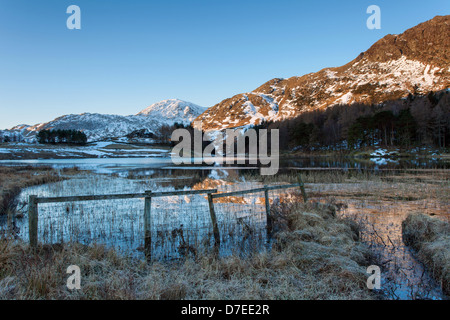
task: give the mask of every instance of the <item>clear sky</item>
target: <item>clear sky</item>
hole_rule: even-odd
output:
[[[436,16],[450,14],[450,0],[369,0],[337,1],[263,0],[75,0],[0,0],[0,129],[8,128],[20,123],[33,124],[48,121],[65,114],[89,112],[94,113],[135,114],[149,105],[163,99],[178,98],[209,107],[235,94],[251,91],[272,78],[298,76],[328,67],[339,66],[350,61],[386,34],[401,33],[407,29]],[[67,7],[73,4],[81,8],[81,30],[70,30],[66,28]],[[370,30],[366,27],[367,7],[374,4],[381,8],[381,30]]]

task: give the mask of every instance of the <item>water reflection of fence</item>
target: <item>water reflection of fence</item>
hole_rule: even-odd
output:
[[[215,248],[220,248],[221,238],[216,212],[217,203],[213,203],[215,199],[226,198],[245,195],[249,194],[264,193],[264,201],[265,207],[267,235],[270,237],[273,227],[270,206],[269,191],[300,187],[304,201],[306,202],[307,198],[303,182],[299,175],[298,183],[286,185],[266,186],[260,188],[222,193],[217,193],[217,189],[158,192],[147,191],[143,193],[120,194],[102,195],[77,196],[57,197],[39,197],[32,195],[29,196],[28,216],[28,234],[31,247],[36,247],[38,243],[38,218],[39,220],[38,208],[39,204],[59,203],[93,201],[108,201],[126,199],[144,199],[144,212],[143,217],[144,235],[144,245],[143,249],[147,257],[151,257],[152,253],[152,199],[164,197],[199,195],[207,195],[210,220],[213,232]]]

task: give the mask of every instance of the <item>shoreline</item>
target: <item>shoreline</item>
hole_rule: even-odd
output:
[[[170,155],[171,150],[169,146],[165,145],[144,145],[140,143],[119,143],[113,141],[109,142],[100,142],[90,143],[85,146],[55,145],[29,144],[0,144],[0,161],[29,160],[48,160],[71,159],[87,159],[106,158],[110,159],[125,158],[141,158],[166,157]],[[446,149],[439,150],[416,147],[407,149],[400,149],[396,147],[381,147],[379,148],[365,148],[354,150],[324,150],[302,151],[280,151],[280,158],[284,159],[309,158],[338,158],[349,159],[357,161],[376,160],[394,161],[424,159],[450,161],[450,152]]]

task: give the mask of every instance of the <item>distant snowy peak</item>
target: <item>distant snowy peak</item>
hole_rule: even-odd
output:
[[[147,132],[157,134],[158,130],[164,125],[172,125],[176,122],[188,125],[206,109],[192,103],[174,99],[161,101],[150,106],[136,115],[123,116],[119,115],[89,113],[64,115],[46,123],[42,123],[31,126],[25,125],[19,125],[8,130],[0,131],[0,135],[10,136],[14,137],[14,140],[27,141],[35,141],[37,133],[42,130],[76,130],[83,131],[87,136],[89,141],[96,141],[114,138],[122,138],[134,132],[143,130]]]
[[[192,122],[195,118],[207,109],[192,103],[176,99],[167,99],[169,100],[164,100],[151,105],[137,114],[139,116],[150,116],[156,119],[162,119],[171,121],[176,122],[181,122],[187,124]]]

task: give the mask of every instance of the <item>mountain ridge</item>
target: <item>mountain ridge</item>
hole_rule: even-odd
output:
[[[83,131],[87,136],[89,141],[95,141],[107,139],[124,137],[133,132],[143,129],[154,134],[162,125],[172,125],[177,122],[187,125],[191,123],[195,118],[205,110],[205,108],[192,103],[177,99],[168,99],[153,104],[134,115],[123,116],[119,115],[93,113],[71,114],[60,116],[48,122],[31,125],[26,125],[22,124],[6,130],[0,131],[5,135],[20,135],[20,138],[26,141],[32,142],[36,140],[36,134],[42,130],[53,130],[62,129]]]
[[[299,77],[295,76],[287,79],[277,78],[270,80],[251,92],[239,94],[224,100],[208,109],[195,120],[202,122],[202,129],[208,131],[259,124],[263,121],[274,121],[293,118],[304,112],[331,107],[340,104],[362,103],[377,104],[405,97],[409,94],[415,94],[441,90],[450,87],[450,57],[448,53],[450,48],[450,16],[438,16],[407,30],[399,35],[387,35],[373,44],[370,48],[345,65],[339,67],[325,68],[315,73],[310,73]]]

